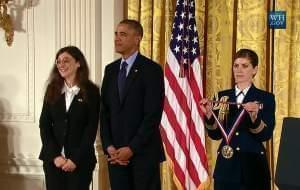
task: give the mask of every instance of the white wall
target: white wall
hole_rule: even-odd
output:
[[[15,0],[10,3],[9,9],[9,13],[12,17],[16,29],[13,43],[11,47],[7,47],[4,37],[4,31],[0,29],[0,138],[0,178],[1,190],[37,190],[44,189],[44,179],[40,161],[37,159],[41,145],[39,133],[38,121],[41,109],[45,84],[51,68],[53,66],[55,53],[61,47],[68,45],[77,45],[84,53],[89,63],[91,74],[91,79],[100,85],[102,77],[104,66],[116,57],[114,53],[113,46],[114,29],[116,25],[123,17],[123,0]],[[99,189],[98,177],[99,171],[95,170],[93,189]]]

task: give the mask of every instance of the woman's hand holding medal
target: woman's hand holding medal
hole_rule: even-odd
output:
[[[206,115],[207,119],[210,119],[212,115],[212,107],[213,107],[212,103],[209,99],[205,98],[204,98],[202,99],[201,99],[199,103],[200,105],[200,107],[203,113]]]
[[[222,148],[221,151],[223,157],[227,159],[229,159],[233,156],[234,152],[232,147],[230,146],[230,142],[233,135],[242,119],[244,114],[247,112],[250,116],[252,122],[255,122],[257,117],[258,111],[263,108],[262,107],[262,103],[261,105],[258,101],[249,102],[245,103],[227,102],[228,98],[226,95],[219,100],[211,100],[204,98],[199,102],[200,106],[201,109],[208,119],[213,116],[219,128],[220,129],[226,143]],[[226,132],[221,122],[224,117],[220,117],[221,114],[225,114],[227,112],[224,112],[228,107],[230,104],[233,105],[242,106],[243,108],[239,115],[236,119],[232,127],[231,128],[229,133]],[[219,108],[219,117],[218,117],[214,114],[212,110],[216,108]],[[222,109],[226,109],[224,110],[222,112]],[[215,103],[216,105],[213,104]],[[215,106],[218,105],[220,106]],[[223,106],[226,105],[228,106]]]
[[[230,102],[220,102],[221,103],[226,104],[231,104],[242,105],[242,106],[245,110],[249,114],[252,121],[253,122],[255,122],[259,110],[262,109],[262,104],[261,104],[257,101],[252,101],[254,102],[250,102],[239,104],[240,103]],[[215,102],[219,103],[219,102],[219,101],[213,101],[206,98],[202,98],[199,103],[201,109],[209,120],[212,115],[213,103]]]
[[[256,120],[259,109],[261,109],[261,104],[257,101],[253,101],[255,102],[249,102],[242,104],[243,107],[248,113],[249,114],[252,121],[252,122],[256,122],[254,121]]]

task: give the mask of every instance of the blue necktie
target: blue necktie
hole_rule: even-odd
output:
[[[125,61],[121,63],[121,68],[119,72],[118,79],[118,85],[120,100],[123,98],[123,92],[125,85],[126,80],[126,76],[127,70],[126,69],[128,65]]]

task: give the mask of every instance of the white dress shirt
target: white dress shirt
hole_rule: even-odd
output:
[[[246,95],[251,86],[248,87],[242,90],[240,90],[236,85],[235,87],[236,103],[240,104],[243,103],[244,98]],[[238,108],[240,107],[238,104]]]
[[[77,96],[78,92],[79,94],[80,88],[76,85],[72,87],[68,87],[68,86],[65,82],[63,89],[62,88],[62,93],[65,93],[65,97],[66,109],[67,113],[70,107],[71,103],[73,100],[76,94]]]
[[[65,101],[66,111],[67,113],[70,107],[71,103],[73,100],[76,94],[77,96],[78,92],[79,94],[80,88],[76,85],[72,87],[67,87],[69,86],[65,83],[64,82],[64,86],[62,90],[62,93],[65,93]],[[62,147],[61,154],[65,157],[64,147]]]

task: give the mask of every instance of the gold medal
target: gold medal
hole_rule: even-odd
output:
[[[225,145],[224,147],[223,145],[221,152],[223,157],[227,159],[230,159],[233,155],[234,151],[233,151],[232,147],[228,146],[230,145]]]

